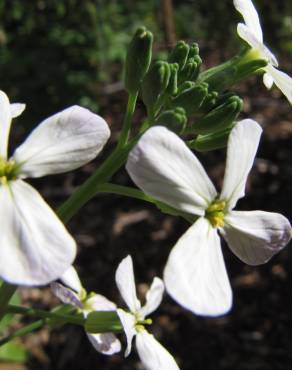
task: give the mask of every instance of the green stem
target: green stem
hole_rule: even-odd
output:
[[[137,199],[149,202],[153,204],[155,204],[155,200],[152,198],[148,196],[141,191],[137,189],[129,187],[119,185],[110,183],[106,183],[104,184],[98,185],[96,189],[98,193],[110,193],[120,195]]]
[[[78,210],[90,200],[97,192],[97,186],[108,181],[115,172],[124,164],[127,159],[129,152],[135,144],[137,140],[133,140],[124,147],[119,149],[117,147],[112,153],[105,161],[90,178],[79,187],[63,205],[59,208],[58,213],[59,217],[66,223],[76,214]]]
[[[15,331],[11,334],[1,339],[0,340],[0,346],[1,346],[18,337],[20,337],[30,333],[40,328],[44,325],[46,324],[47,320],[45,319],[41,319],[25,326],[20,329]]]
[[[7,313],[20,314],[28,316],[35,317],[43,319],[55,319],[69,323],[71,323],[77,325],[84,326],[86,320],[81,314],[79,315],[71,315],[55,313],[43,310],[31,308],[15,305],[8,305],[7,309]]]
[[[6,313],[9,302],[15,292],[17,288],[17,286],[9,284],[5,282],[2,282],[2,284],[0,288],[0,322]]]
[[[118,144],[118,148],[123,148],[127,143],[129,139],[130,130],[135,109],[138,95],[138,92],[137,92],[133,94],[129,94],[126,113],[124,120],[123,125]]]

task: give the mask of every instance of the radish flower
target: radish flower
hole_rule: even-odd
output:
[[[79,106],[72,106],[44,120],[15,151],[12,157],[8,159],[8,140],[12,118],[17,117],[25,108],[25,104],[10,104],[8,97],[4,92],[0,90],[0,223],[1,227],[0,240],[0,277],[4,280],[17,285],[43,285],[57,279],[68,269],[75,257],[76,251],[76,246],[74,241],[58,218],[36,190],[22,179],[29,177],[38,177],[50,174],[60,173],[75,169],[92,160],[101,150],[108,139],[110,134],[108,126],[102,118]]]
[[[255,121],[247,119],[238,123],[233,129],[229,137],[227,149],[227,161],[222,191],[219,195],[214,186],[197,158],[180,138],[166,128],[157,126],[149,129],[142,137],[130,153],[126,167],[133,181],[147,194],[182,212],[199,217],[178,241],[169,256],[164,272],[164,280],[168,293],[179,303],[196,314],[214,316],[226,313],[232,306],[232,293],[220,245],[219,233],[224,237],[233,253],[244,262],[250,265],[257,265],[265,263],[288,243],[291,237],[291,227],[288,220],[280,214],[260,211],[243,212],[233,210],[237,202],[244,194],[246,181],[254,160],[262,130]]]
[[[146,303],[142,308],[140,302],[137,298],[136,293],[135,282],[132,259],[129,255],[119,265],[116,272],[116,282],[122,297],[129,308],[130,312],[119,309],[117,311],[127,338],[127,348],[124,356],[128,356],[131,351],[133,337],[136,337],[136,344],[137,350],[144,367],[148,370],[179,370],[179,369],[174,359],[166,349],[145,329],[145,325],[152,323],[151,319],[144,319],[150,314],[157,309],[161,302],[164,290],[164,284],[159,278],[155,277],[149,291],[146,296]]]
[[[69,286],[68,288],[62,284],[55,282],[51,283],[51,288],[55,295],[65,304],[70,304],[78,309],[84,316],[86,318],[90,312],[97,311],[116,311],[116,305],[105,297],[98,294],[87,294],[80,281],[76,270],[71,266],[61,278],[61,282]],[[112,355],[121,351],[121,346],[120,342],[113,333],[105,333],[97,334],[87,333],[88,339],[96,350],[101,353],[107,355]]]
[[[258,14],[251,0],[233,0],[235,8],[242,16],[246,24],[240,23],[238,24],[237,29],[238,34],[243,40],[249,44],[257,56],[269,62],[265,68],[265,73],[263,79],[265,85],[269,90],[272,86],[274,82],[287,98],[291,105],[292,103],[292,79],[285,73],[277,69],[278,65],[278,61],[274,55],[263,43],[263,36]]]

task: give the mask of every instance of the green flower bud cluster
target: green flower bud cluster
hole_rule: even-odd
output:
[[[145,131],[149,127],[153,125],[163,125],[180,135],[189,135],[193,137],[188,142],[189,146],[195,150],[204,151],[225,147],[230,132],[242,108],[242,99],[229,92],[225,92],[226,88],[230,86],[237,80],[246,76],[263,65],[263,61],[251,59],[237,56],[224,64],[200,73],[202,62],[199,52],[198,44],[194,43],[190,45],[183,41],[179,41],[171,51],[167,60],[161,60],[151,61],[153,37],[151,33],[141,26],[136,32],[129,46],[126,63],[125,74],[125,85],[129,93],[133,95],[141,91],[141,97],[147,109],[147,120],[140,129],[140,133]]]

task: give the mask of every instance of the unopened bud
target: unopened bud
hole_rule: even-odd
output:
[[[186,63],[188,56],[190,48],[188,44],[183,41],[179,41],[173,49],[170,54],[168,59],[169,63],[177,63],[179,66],[179,70],[183,69]]]
[[[158,118],[156,119],[155,124],[155,125],[159,125],[164,126],[168,128],[172,131],[178,134],[182,133],[185,127],[187,122],[187,118],[186,113],[184,109],[180,107],[174,108],[176,109],[166,111],[160,114]]]
[[[148,113],[153,114],[157,110],[160,103],[158,98],[162,97],[169,83],[171,74],[171,69],[170,65],[166,62],[162,61],[156,61],[149,70],[144,79],[142,83],[142,98],[147,108]]]
[[[152,54],[153,34],[144,27],[139,27],[129,45],[126,58],[125,67],[124,81],[125,87],[128,92],[132,94],[137,93],[140,87],[142,81],[149,68],[151,62]]]
[[[189,147],[198,151],[209,151],[226,147],[229,135],[234,125],[233,125],[228,128],[222,131],[220,131],[215,133],[204,135],[200,135],[195,139],[189,142],[188,145]]]
[[[229,97],[226,102],[218,106],[212,110],[205,116],[194,123],[190,130],[192,133],[199,134],[209,134],[221,131],[232,125],[242,109],[243,105],[243,101],[237,96]]]
[[[191,88],[185,90],[174,98],[173,100],[172,98],[172,105],[177,106],[183,107],[188,115],[191,115],[197,112],[206,97],[207,97],[208,93],[208,85],[204,83],[200,83],[200,84],[190,87]]]

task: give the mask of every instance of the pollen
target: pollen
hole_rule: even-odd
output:
[[[226,206],[226,202],[221,200],[214,200],[209,206],[206,211],[205,216],[209,221],[214,228],[223,227],[224,225],[224,219],[225,213],[224,211]]]

